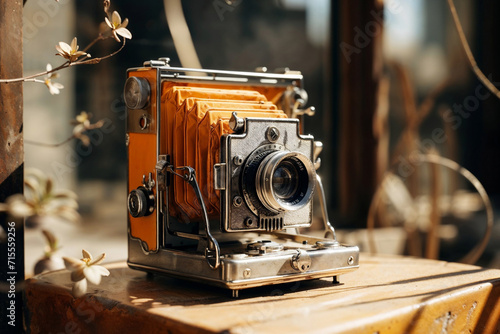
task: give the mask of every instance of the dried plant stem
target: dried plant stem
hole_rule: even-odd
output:
[[[405,224],[405,230],[407,234],[408,248],[408,253],[412,256],[418,257],[422,257],[423,256],[422,251],[422,238],[420,234],[420,232],[418,228],[414,223],[414,222],[409,223],[411,224]]]
[[[441,174],[440,165],[433,164],[430,166],[431,172],[431,188],[430,199],[431,203],[430,222],[427,234],[426,254],[426,258],[431,259],[438,259],[439,253],[439,231],[441,216],[439,206],[439,199],[441,196],[440,185],[441,187]],[[437,155],[437,151],[434,150],[430,153],[433,155]]]
[[[479,259],[487,245],[490,238],[494,222],[493,209],[488,195],[480,181],[468,170],[461,166],[457,163],[449,159],[435,155],[429,154],[419,155],[419,160],[447,167],[457,172],[466,178],[476,189],[484,203],[487,216],[487,223],[485,232],[480,242],[465,256],[459,261],[463,263],[474,264]]]
[[[406,117],[405,121],[406,123],[404,130],[394,152],[392,161],[399,158],[402,155],[406,156],[417,150],[416,144],[419,140],[418,127],[414,126],[415,122],[414,120],[418,118],[418,111],[412,85],[408,73],[404,67],[397,63],[393,63],[397,75],[401,84],[404,109]],[[409,191],[412,196],[416,195],[418,188],[418,171],[416,171],[410,176],[409,183]],[[411,242],[413,242],[414,238],[410,238]],[[417,256],[417,254],[410,253],[412,255]]]
[[[98,63],[103,60],[114,56],[120,52],[124,48],[126,43],[126,39],[124,38],[121,46],[119,49],[108,55],[102,57],[94,58],[86,60],[83,60],[77,63],[72,63],[72,65],[80,65],[93,64]]]
[[[105,59],[112,57],[121,51],[124,47],[126,42],[125,37],[122,44],[120,48],[114,52],[106,56],[88,59],[83,58],[79,60],[72,62],[68,61],[50,70],[24,77],[8,79],[0,79],[0,83],[5,83],[28,82],[39,82],[44,83],[44,81],[34,80],[35,78],[53,73],[66,68],[73,66],[79,65],[83,65],[96,64]],[[89,44],[84,50],[87,50],[98,41],[106,39],[111,37],[104,37],[100,34],[96,39]]]
[[[101,32],[97,38],[96,38],[91,42],[81,51],[86,52],[94,45],[94,44],[101,40],[103,40],[107,38],[110,38],[110,36],[106,37],[103,36]]]
[[[367,223],[368,241],[369,249],[372,255],[376,254],[377,250],[374,237],[373,235],[373,231],[375,227],[375,218],[384,190],[383,184],[386,177],[384,177],[381,181],[372,198],[369,208],[367,219]]]
[[[446,144],[446,150],[447,152],[446,156],[455,161],[459,160],[458,159],[459,153],[459,147],[457,133],[453,128],[453,125],[449,122],[444,121],[444,114],[447,109],[444,107],[442,107],[439,114],[443,122],[444,126],[445,135],[447,139]],[[447,193],[452,194],[457,190],[459,186],[459,182],[457,174],[453,173],[448,175],[448,185]]]
[[[375,116],[373,122],[373,133],[377,140],[376,157],[376,169],[377,183],[383,178],[383,173],[387,170],[387,166],[389,159],[389,144],[390,136],[388,116],[389,114],[389,105],[390,81],[387,76],[382,76],[380,82],[377,93],[378,99],[378,104],[375,112]]]
[[[380,182],[383,178],[384,174],[388,167],[389,159],[389,150],[390,134],[388,121],[389,109],[390,79],[386,76],[382,76],[380,80],[377,94],[378,102],[373,121],[373,133],[377,143],[376,148],[376,183]],[[386,214],[384,206],[379,206],[377,213],[378,221],[382,223],[386,221],[383,218]]]
[[[41,143],[36,141],[28,140],[24,140],[25,143],[33,145],[48,147],[57,147],[61,146],[65,144],[73,139],[79,139],[83,141],[82,137],[82,133],[86,131],[92,130],[100,128],[104,125],[104,121],[103,120],[99,120],[99,121],[93,124],[87,124],[84,129],[73,134],[62,142],[54,144],[45,143]],[[77,123],[77,125],[81,125],[83,123]],[[84,145],[86,145],[85,142]]]
[[[453,0],[448,0],[448,4],[454,21],[455,26],[457,30],[462,46],[465,52],[467,58],[472,69],[478,78],[496,97],[500,99],[500,92],[491,82],[484,74],[478,66],[475,59],[465,35],[454,4]]]
[[[405,128],[396,143],[393,155],[392,163],[396,163],[399,156],[404,153],[405,149],[410,151],[410,147],[404,146],[413,143],[411,142],[418,138],[418,129],[423,120],[428,116],[435,104],[436,97],[448,86],[451,80],[449,78],[444,80],[430,92],[418,107],[415,107],[415,100],[413,96],[411,82],[403,67],[397,63],[392,63],[392,65],[395,69],[403,90],[403,102],[405,109],[405,113],[407,118]]]
[[[494,222],[492,205],[486,191],[479,180],[469,171],[461,166],[457,163],[449,159],[433,154],[419,154],[414,156],[415,163],[427,162],[428,163],[446,167],[457,172],[468,180],[475,188],[479,194],[485,206],[487,217],[486,229],[480,242],[465,256],[459,261],[463,263],[474,264],[479,259],[487,245],[490,238]],[[370,205],[367,222],[368,238],[370,250],[371,253],[376,253],[376,248],[373,235],[374,223],[374,217],[384,191],[383,185],[385,180],[391,172],[388,172],[378,187]],[[391,169],[392,171],[395,167],[394,165]]]
[[[13,83],[27,81],[34,81],[30,79],[32,79],[52,73],[60,70],[65,68],[69,66],[70,62],[66,60],[66,62],[59,66],[54,68],[51,70],[42,72],[28,76],[19,78],[5,79],[0,79],[0,83]]]
[[[65,144],[73,139],[77,138],[76,137],[75,135],[70,136],[70,137],[59,143],[53,144],[37,142],[38,141],[26,140],[25,138],[24,143],[27,144],[39,146],[48,147],[57,147],[61,146]]]
[[[443,92],[445,88],[449,86],[451,78],[445,79],[439,84],[434,88],[432,90],[425,98],[417,108],[417,113],[416,117],[412,121],[411,128],[417,130],[424,119],[428,116],[435,104],[436,99],[438,95],[439,95]]]

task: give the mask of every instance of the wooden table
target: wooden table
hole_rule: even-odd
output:
[[[498,333],[500,326],[500,270],[489,270],[474,266],[439,261],[389,256],[371,256],[362,253],[359,270],[340,277],[341,285],[332,285],[331,280],[320,280],[264,287],[241,291],[239,299],[232,299],[226,290],[165,277],[148,277],[145,273],[129,269],[124,262],[106,265],[112,274],[98,286],[90,285],[88,294],[75,300],[70,293],[71,284],[68,271],[58,271],[42,275],[30,280],[27,285],[28,325],[34,333],[317,333]]]

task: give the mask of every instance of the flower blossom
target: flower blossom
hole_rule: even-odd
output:
[[[71,280],[75,283],[72,292],[75,297],[79,297],[85,294],[87,290],[87,280],[91,283],[96,285],[100,284],[102,276],[107,276],[111,273],[104,267],[98,265],[105,259],[105,253],[101,254],[98,258],[94,260],[91,254],[87,250],[82,250],[83,258],[80,260],[68,257],[63,257],[66,268],[71,271]]]
[[[78,222],[80,217],[77,211],[78,206],[76,194],[68,190],[54,190],[52,178],[47,177],[42,171],[32,168],[26,169],[24,184],[26,189],[25,196],[17,194],[8,197],[5,203],[0,203],[0,211],[6,211],[13,216],[31,218],[26,221],[27,225],[31,223],[36,224],[49,217],[58,217],[73,222]]]
[[[73,137],[81,140],[83,145],[87,147],[90,143],[90,140],[88,136],[83,133],[86,131],[96,129],[102,127],[105,121],[101,120],[95,123],[90,123],[90,116],[87,112],[83,111],[77,116],[76,115],[76,120],[71,123],[75,125],[73,132]]]
[[[61,257],[54,255],[60,248],[58,239],[49,231],[44,229],[42,232],[46,240],[47,244],[45,248],[44,256],[37,261],[35,265],[34,270],[35,275],[39,274],[43,272],[57,270],[65,268],[64,262]]]
[[[132,38],[132,34],[131,33],[126,27],[128,24],[128,18],[127,18],[122,22],[121,18],[118,12],[114,11],[111,16],[111,21],[106,17],[105,16],[105,21],[107,25],[111,28],[113,36],[114,37],[116,41],[120,42],[118,35],[123,37],[127,39],[131,39]]]
[[[62,57],[69,60],[69,62],[73,62],[77,60],[79,58],[83,56],[91,57],[90,56],[90,55],[83,51],[78,51],[79,47],[77,44],[77,39],[76,37],[72,39],[71,46],[64,42],[59,42],[59,44],[55,46],[58,53],[57,55],[63,56]]]
[[[53,72],[48,74],[48,75],[44,77],[44,84],[48,87],[49,91],[52,95],[56,95],[60,93],[60,89],[62,89],[65,87],[61,84],[56,82],[51,81],[59,76],[57,72]],[[49,72],[52,70],[52,66],[48,63],[46,67],[47,72]]]

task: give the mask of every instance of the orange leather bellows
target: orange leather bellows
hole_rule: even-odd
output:
[[[214,190],[213,165],[219,162],[220,148],[220,137],[224,134],[232,132],[228,124],[232,113],[236,111],[239,117],[253,117],[286,118],[285,113],[277,108],[272,101],[276,99],[278,91],[269,90],[260,88],[261,91],[244,89],[226,89],[173,85],[169,83],[162,86],[162,115],[163,123],[161,127],[166,139],[162,146],[164,151],[170,156],[170,160],[175,167],[189,166],[196,169],[196,177],[210,218],[218,218],[220,210],[219,192]],[[179,177],[174,177],[170,188],[169,201],[169,214],[183,222],[196,221],[201,219],[201,207],[192,189],[188,183]]]

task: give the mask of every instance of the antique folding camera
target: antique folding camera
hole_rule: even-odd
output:
[[[265,71],[247,72],[191,69],[171,67],[167,57],[144,62],[144,67],[128,69],[124,92],[127,109],[128,183],[128,264],[131,268],[169,275],[228,288],[237,296],[240,289],[303,280],[330,277],[336,282],[339,275],[358,268],[359,247],[341,245],[336,239],[334,230],[328,220],[322,184],[316,171],[320,163],[318,156],[322,146],[309,135],[302,135],[301,122],[302,114],[313,114],[314,108],[304,108],[308,97],[302,86],[302,74],[285,69],[273,74]],[[313,199],[316,195],[321,206],[324,226],[318,237],[300,234],[299,229],[310,227],[313,219]]]

